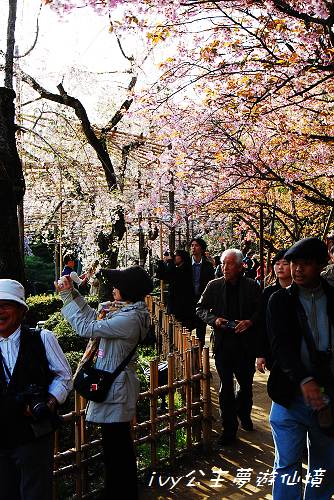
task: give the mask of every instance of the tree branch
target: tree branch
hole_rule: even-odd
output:
[[[36,32],[35,39],[32,45],[24,54],[20,55],[19,54],[15,55],[14,54],[14,59],[19,59],[27,56],[35,47],[38,39],[39,31],[39,25],[38,18],[37,16],[36,28]]]
[[[67,94],[62,84],[57,85],[60,95],[54,94],[45,89],[35,80],[32,77],[21,70],[22,76],[22,80],[34,89],[41,97],[51,101],[71,107],[80,121],[82,126],[83,131],[89,143],[95,151],[101,163],[105,173],[108,186],[111,191],[117,187],[116,176],[108,153],[103,144],[95,134],[92,128],[85,109],[79,100]]]

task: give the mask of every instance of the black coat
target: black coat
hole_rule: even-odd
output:
[[[256,280],[257,270],[260,265],[260,262],[254,258],[252,267],[249,269],[248,270],[248,274],[249,278]]]
[[[168,259],[165,264],[163,261],[159,261],[156,276],[158,279],[167,280],[169,284],[169,290],[167,310],[167,314],[173,314],[178,321],[182,322],[183,326],[191,330],[196,327],[196,318],[195,309],[196,303],[194,289],[192,281],[192,271],[191,266],[184,264],[178,267],[173,263],[172,259]]]
[[[219,278],[209,283],[197,305],[197,315],[206,323],[214,327],[214,340],[213,351],[215,352],[224,334],[224,330],[215,326],[215,322],[218,317],[226,318],[227,310],[226,282],[225,278]],[[261,290],[258,284],[254,281],[243,276],[239,276],[239,305],[240,311],[238,320],[250,320],[253,324],[253,326],[240,334],[242,344],[250,355],[255,357],[256,351],[256,333],[257,311],[259,299],[261,295]]]
[[[257,358],[266,358],[266,368],[271,369],[273,362],[271,348],[268,336],[267,327],[266,317],[268,302],[270,298],[274,293],[282,288],[277,279],[275,284],[267,287],[264,289],[260,298],[258,310],[257,333]]]
[[[284,407],[288,408],[292,400],[295,393],[298,389],[302,380],[312,375],[301,360],[301,346],[303,335],[298,319],[293,299],[287,289],[281,289],[274,293],[269,299],[267,312],[267,324],[268,334],[274,359],[274,364],[271,371],[268,382],[268,393],[272,400]],[[320,278],[324,290],[327,297],[327,312],[331,324],[334,328],[334,290],[324,279]],[[292,295],[298,295],[298,285],[292,281],[291,290]]]

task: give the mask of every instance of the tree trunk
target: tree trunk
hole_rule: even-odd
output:
[[[20,253],[19,234],[17,214],[17,204],[23,197],[25,188],[21,163],[17,152],[15,139],[14,108],[13,100],[15,96],[15,92],[7,88],[0,88],[0,204],[0,278],[8,278],[15,279],[25,285],[25,278],[24,267]]]
[[[125,227],[124,214],[122,208],[118,206],[118,214],[119,218],[112,226],[111,232],[107,235],[102,232],[98,235],[97,242],[99,249],[99,260],[102,268],[107,268],[114,269],[117,267],[117,263],[119,250],[119,243],[122,239],[125,232]],[[101,301],[113,300],[112,292],[113,288],[109,281],[105,280],[100,274],[98,278],[100,282],[99,300]]]
[[[15,30],[16,16],[17,4],[16,0],[9,0],[8,2],[9,10],[7,26],[7,46],[5,68],[5,86],[8,88],[13,88],[13,61],[15,38]]]

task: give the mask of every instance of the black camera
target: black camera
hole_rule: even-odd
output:
[[[319,365],[327,366],[330,364],[332,357],[332,353],[331,349],[327,349],[326,351],[314,350],[310,353],[310,360],[312,364]]]
[[[47,419],[51,414],[51,410],[47,404],[46,399],[46,393],[45,389],[34,384],[30,384],[26,389],[26,391],[18,393],[16,396],[17,401],[21,403],[25,404],[29,406],[31,412],[38,421],[42,421]]]
[[[236,328],[237,324],[233,321],[228,321],[224,322],[224,324],[226,327],[227,328],[233,329],[234,330]]]

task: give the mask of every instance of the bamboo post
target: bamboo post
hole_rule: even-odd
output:
[[[190,381],[191,383],[190,366],[190,350],[185,351],[185,377],[188,383],[185,387],[186,403],[186,420],[187,424],[186,431],[186,443],[188,459],[192,457],[192,432],[191,405],[191,388]]]
[[[211,416],[211,406],[210,383],[210,377],[211,377],[209,361],[209,347],[204,345],[203,352],[203,410],[203,450],[208,452],[211,448],[211,443],[212,439],[211,432],[212,423]]]
[[[173,324],[173,341],[174,343],[175,349],[179,354],[182,350],[182,347],[180,333],[175,322]]]
[[[89,490],[88,468],[86,466],[82,468],[82,491],[83,495],[87,494]],[[85,417],[84,413],[83,413],[80,418],[81,418],[81,445],[86,444],[87,442],[87,431],[85,423]],[[80,396],[80,409],[84,409],[86,405],[86,400]],[[87,457],[87,453],[83,451],[82,455],[82,459],[88,458]]]
[[[187,349],[187,337],[186,333],[182,332],[182,330],[180,331],[181,345],[181,351],[182,353],[186,353]]]
[[[165,355],[163,345],[162,346],[163,329],[163,311],[160,307],[159,311],[158,318],[157,346],[157,351],[158,355],[160,355],[162,351]]]
[[[191,350],[192,371],[192,375],[196,375],[200,371],[199,358],[199,350],[198,346],[193,346]],[[200,380],[196,380],[192,385],[192,402],[200,402],[201,388]],[[201,438],[201,421],[195,420],[193,423],[193,430],[192,434],[196,442],[199,442]],[[196,416],[200,414],[200,407],[194,407],[192,413],[192,417]]]
[[[53,500],[57,500],[57,480],[55,476],[53,478]],[[55,435],[54,451],[54,455],[56,455],[58,452],[58,439],[59,435],[58,434],[58,430],[56,430]],[[57,470],[57,463],[54,463],[54,467],[53,470]]]
[[[168,394],[169,408],[169,429],[170,433],[169,437],[170,459],[170,463],[171,467],[174,467],[175,463],[176,435],[175,426],[175,406],[174,395],[175,393],[173,387],[175,368],[175,358],[173,354],[168,354],[168,386],[169,390]]]
[[[167,329],[168,335],[169,353],[173,352],[174,337],[173,333],[174,327],[173,322],[170,320],[168,323],[168,331]]]
[[[154,471],[156,467],[156,440],[155,436],[156,430],[157,403],[156,395],[154,390],[157,386],[155,378],[156,378],[156,359],[154,360],[150,360],[150,391],[151,395],[150,404],[150,415],[151,437],[151,466]]]
[[[80,406],[81,408],[80,396],[76,391],[75,394],[75,411],[76,415],[75,426],[75,439],[76,461],[76,500],[82,500],[82,489],[81,466],[81,429]]]

